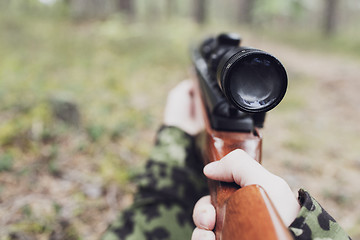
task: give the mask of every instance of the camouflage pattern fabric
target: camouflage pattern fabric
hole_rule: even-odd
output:
[[[306,240],[310,239],[319,240],[347,240],[351,239],[339,225],[321,206],[315,199],[311,197],[309,193],[302,189],[299,189],[299,202],[302,207],[297,217],[294,221],[289,227],[290,230],[293,234],[296,240]]]
[[[122,213],[103,235],[103,240],[117,240],[121,239],[132,240],[163,240],[167,239],[178,240],[191,239],[191,235],[195,226],[192,221],[192,213],[193,207],[198,199],[208,193],[207,182],[202,173],[202,165],[196,150],[194,138],[175,127],[162,127],[158,133],[155,146],[149,160],[146,165],[145,171],[141,173],[138,179],[138,190],[135,196],[133,205]]]
[[[138,177],[138,190],[132,206],[121,213],[104,234],[101,240],[180,240],[191,239],[191,235],[195,226],[192,221],[192,213],[193,207],[199,198],[208,194],[207,182],[202,172],[202,166],[199,155],[197,153],[194,138],[175,127],[162,127],[158,133],[155,146],[145,169]],[[331,240],[350,239],[335,221],[307,192],[301,189],[299,193],[299,200],[302,207],[298,216],[289,228],[296,240]]]

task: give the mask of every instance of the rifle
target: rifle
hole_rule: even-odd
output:
[[[221,34],[216,37],[211,37],[202,42],[198,47],[192,49],[192,59],[195,70],[202,103],[205,122],[205,131],[200,140],[202,158],[205,164],[220,159],[233,150],[240,148],[244,150],[261,164],[261,150],[262,138],[260,130],[264,124],[266,112],[278,105],[284,96],[287,88],[287,74],[282,64],[275,57],[261,50],[240,46],[241,38],[235,34]],[[210,180],[209,185],[212,202],[216,209],[216,223],[215,232],[217,240],[250,239],[265,239],[269,240],[280,239],[293,239],[264,190],[259,185],[253,185],[242,188],[233,183],[228,183]]]

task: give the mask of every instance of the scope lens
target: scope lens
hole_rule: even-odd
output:
[[[241,110],[249,112],[257,112],[269,110],[277,105],[283,97],[285,93],[287,85],[287,79],[285,70],[278,60],[270,55],[259,53],[253,53],[238,58],[231,66],[224,79],[225,93],[230,100],[234,102]]]

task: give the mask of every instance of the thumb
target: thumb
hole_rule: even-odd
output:
[[[207,177],[214,180],[230,182],[234,182],[243,187],[254,184],[258,184],[264,188],[280,215],[286,225],[289,226],[298,214],[300,207],[298,202],[287,183],[281,178],[273,174],[268,171],[246,153],[242,150],[234,150],[219,161],[213,162],[205,166],[204,173]]]
[[[227,182],[234,182],[242,187],[253,184],[258,184],[262,182],[261,178],[266,178],[271,174],[249,155],[245,151],[238,149],[231,152],[221,159],[221,160],[210,163],[204,167],[204,174],[209,178],[215,180]]]

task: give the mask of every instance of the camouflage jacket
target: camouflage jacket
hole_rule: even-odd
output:
[[[297,217],[294,221],[289,227],[296,240],[316,239],[317,240],[334,240],[351,239],[340,226],[322,207],[315,199],[311,197],[309,193],[302,189],[300,189],[299,192],[299,197],[298,197],[301,208],[299,213]]]
[[[120,239],[133,240],[177,240],[191,239],[191,235],[195,226],[192,221],[192,210],[197,200],[208,193],[207,182],[202,172],[202,165],[196,149],[194,138],[175,127],[162,127],[158,133],[155,146],[145,169],[137,178],[138,189],[131,207],[121,213],[104,234],[101,240],[116,240]],[[299,200],[302,207],[298,216],[289,228],[295,239],[300,240],[308,239],[327,240],[349,239],[347,235],[329,214],[304,190],[299,190]]]

